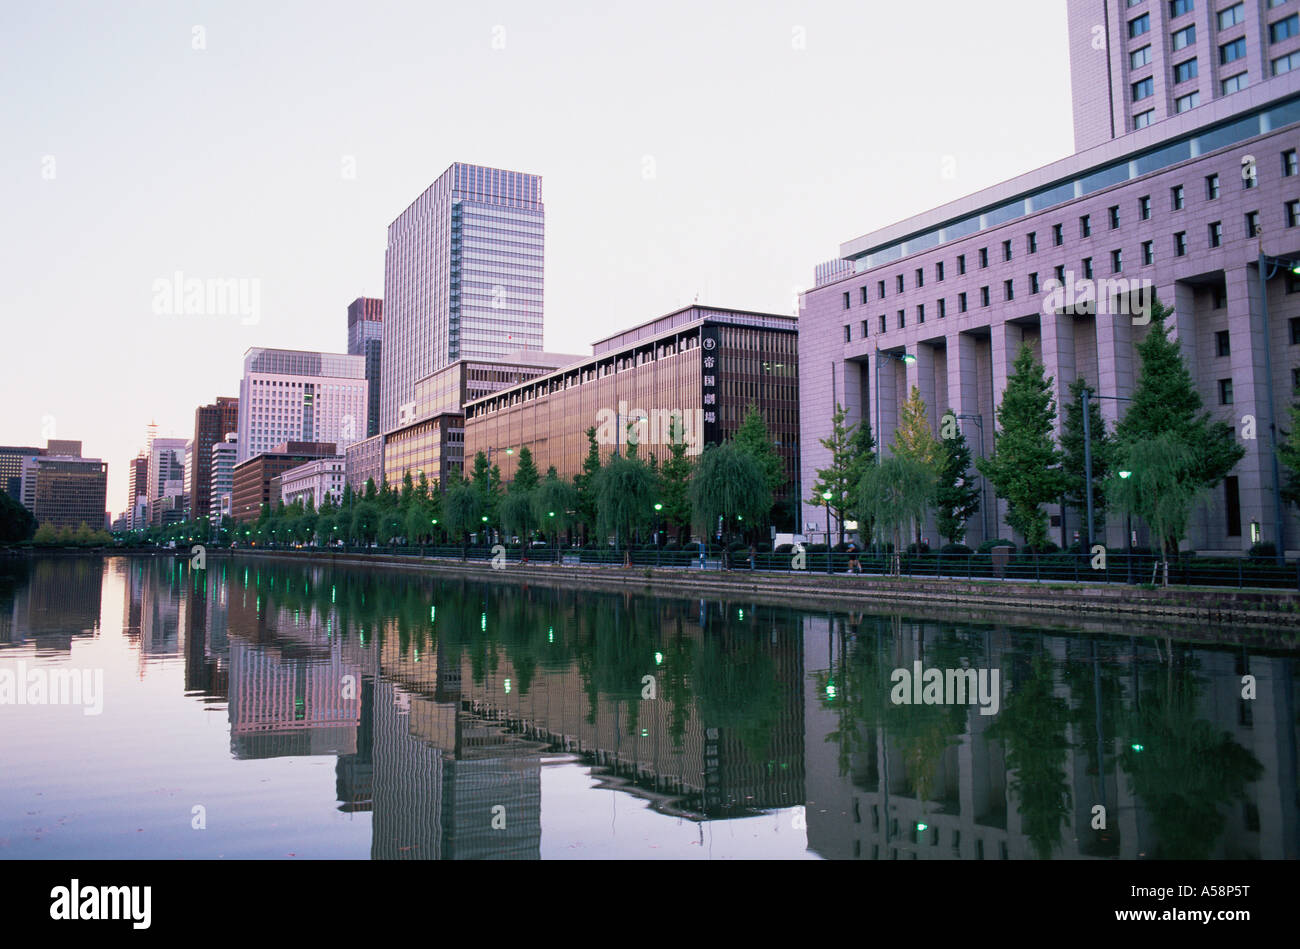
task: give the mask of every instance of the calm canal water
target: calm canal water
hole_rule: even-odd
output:
[[[845,859],[1296,858],[1299,838],[1297,664],[1292,656],[1243,649],[1191,647],[1148,637],[1089,635],[916,618],[464,582],[423,575],[234,559],[210,562],[206,572],[163,558],[48,558],[0,565],[0,858],[837,858]],[[972,669],[987,691],[950,704],[899,701],[898,670],[914,671]],[[1254,676],[1256,697],[1242,699],[1244,675]],[[943,676],[944,688],[967,680],[965,671]]]

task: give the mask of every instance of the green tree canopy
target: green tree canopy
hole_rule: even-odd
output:
[[[771,508],[771,494],[765,472],[750,453],[730,442],[707,447],[700,457],[691,486],[692,508],[696,522],[702,525],[706,537],[712,531],[720,516],[728,533],[738,523],[756,528],[764,522]]]

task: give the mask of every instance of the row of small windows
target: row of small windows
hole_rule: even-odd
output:
[[[1246,3],[1243,0],[1216,12],[1218,30],[1225,30],[1245,22],[1246,18]],[[1292,15],[1269,25],[1270,41],[1276,42],[1296,34],[1297,22],[1297,15]],[[1128,34],[1130,39],[1149,33],[1151,26],[1151,13],[1145,13],[1128,21]],[[1169,19],[1174,19],[1194,11],[1194,0],[1169,0]],[[1286,0],[1270,0],[1269,9],[1282,5]],[[1130,0],[1127,6],[1132,7],[1142,0]]]
[[[1282,177],[1294,177],[1300,174],[1300,153],[1295,149],[1289,149],[1281,153]],[[1170,188],[1170,211],[1180,211],[1186,207],[1186,188],[1180,184]],[[1286,227],[1296,227],[1300,218],[1300,201],[1287,201],[1284,206]],[[1206,177],[1206,200],[1216,200],[1221,194],[1220,176],[1216,173]],[[1138,216],[1141,221],[1149,220],[1153,212],[1150,195],[1138,198]],[[1108,208],[1107,220],[1110,230],[1120,229],[1122,220],[1121,205]],[[1079,218],[1079,236],[1085,240],[1093,235],[1092,215],[1086,214]],[[1061,246],[1065,243],[1064,224],[1052,224],[1052,246]],[[1031,232],[1024,236],[1027,254],[1037,254],[1039,246],[1037,232]],[[1001,261],[1013,260],[1013,240],[1007,239],[1001,243]],[[980,270],[989,267],[989,248],[981,248],[977,253]],[[913,288],[922,288],[925,284],[925,268],[915,268]],[[1249,190],[1257,186],[1257,175],[1242,176],[1242,190]],[[944,261],[939,261],[934,264],[936,282],[943,282],[946,274]],[[900,294],[906,291],[904,274],[899,274],[894,277],[895,292]],[[957,273],[963,275],[967,273],[967,256],[962,254],[957,256]],[[1247,215],[1248,223],[1254,219],[1247,236],[1252,236],[1258,225],[1258,211],[1252,211]],[[886,297],[887,280],[881,278],[877,283],[877,299]],[[870,300],[867,285],[859,287],[859,304],[867,304]],[[842,294],[842,307],[848,310],[852,304],[851,293],[845,290]]]

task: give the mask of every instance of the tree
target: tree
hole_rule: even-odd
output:
[[[1283,487],[1283,498],[1300,508],[1300,402],[1292,404],[1289,411],[1291,427],[1289,431],[1280,433],[1278,452],[1280,462],[1288,473],[1286,482]]]
[[[694,469],[694,462],[687,454],[688,447],[684,440],[680,418],[674,413],[669,422],[669,457],[659,469],[659,494],[663,507],[661,515],[665,523],[673,525],[679,542],[683,531],[689,529],[692,519],[692,507],[690,495],[690,487]]]
[[[1066,479],[1065,500],[1067,506],[1079,513],[1081,522],[1087,522],[1087,488],[1082,390],[1091,388],[1081,376],[1069,385],[1070,400],[1066,407],[1061,437],[1062,467]],[[1110,433],[1106,430],[1098,399],[1089,399],[1089,430],[1091,447],[1093,498],[1093,536],[1103,536],[1106,520],[1106,479],[1110,471],[1114,442]]]
[[[900,408],[900,420],[891,449],[894,455],[912,458],[936,471],[939,467],[941,447],[934,435],[928,420],[926,403],[921,397],[919,387],[913,386],[908,397]]]
[[[993,455],[977,461],[977,467],[993,484],[999,496],[1008,500],[1008,523],[1022,534],[1031,547],[1039,548],[1047,542],[1047,516],[1041,505],[1060,498],[1066,485],[1061,466],[1061,454],[1054,445],[1053,432],[1056,413],[1051,391],[1052,379],[1045,376],[1044,367],[1036,361],[1028,344],[1022,344],[997,412],[998,429],[995,433]]]
[[[832,454],[829,467],[816,470],[817,479],[814,483],[810,503],[816,505],[823,505],[838,521],[839,537],[842,544],[844,535],[844,522],[856,485],[850,479],[860,462],[855,459],[854,424],[845,425],[848,410],[837,402],[832,418],[832,429],[829,437],[818,441]],[[831,528],[828,517],[827,532]],[[822,497],[829,492],[829,499]]]
[[[0,491],[0,543],[15,543],[31,539],[38,529],[35,517],[22,505],[5,492]]]
[[[1215,421],[1208,412],[1202,412],[1202,401],[1183,358],[1179,343],[1169,338],[1165,320],[1173,311],[1153,299],[1151,322],[1147,336],[1136,348],[1141,362],[1141,369],[1128,411],[1116,427],[1115,440],[1117,445],[1134,446],[1168,432],[1189,448],[1194,462],[1189,474],[1201,488],[1211,488],[1218,484],[1245,455],[1245,450],[1237,441],[1232,424]]]
[[[872,431],[865,416],[853,429],[849,440],[848,453],[849,459],[846,477],[849,488],[849,495],[845,512],[847,519],[859,521],[859,533],[865,539],[873,536],[874,528],[870,518],[860,507],[858,487],[867,471],[877,463],[876,446]]]
[[[559,477],[555,467],[551,466],[533,494],[534,514],[537,523],[557,541],[559,532],[566,530],[572,525],[575,516],[577,500],[576,488]]]
[[[589,531],[596,525],[597,514],[595,486],[597,477],[602,467],[596,427],[592,426],[585,431],[590,446],[583,462],[582,472],[574,477],[574,484],[578,494],[577,506],[578,518]]]
[[[445,495],[443,506],[447,523],[447,529],[454,534],[466,535],[481,529],[483,512],[483,495],[472,483],[456,479]]]
[[[503,497],[499,507],[501,525],[507,534],[518,535],[525,545],[529,542],[531,529],[535,523],[533,497],[534,491],[512,487]]]
[[[511,485],[511,490],[533,491],[541,480],[529,448],[525,446],[520,449],[514,478]]]
[[[646,526],[652,515],[656,483],[648,465],[639,459],[615,455],[600,470],[595,483],[597,518],[597,530],[604,537],[614,532],[616,539],[630,540],[634,530]]]
[[[1144,519],[1159,539],[1164,584],[1168,586],[1168,564],[1170,547],[1176,553],[1186,531],[1193,505],[1206,490],[1198,481],[1197,467],[1201,459],[1174,432],[1163,432],[1152,439],[1134,444],[1123,442],[1117,447],[1116,460],[1128,477],[1112,477],[1108,482],[1109,495],[1119,509]]]
[[[736,447],[750,455],[757,463],[764,476],[765,482],[773,497],[777,497],[787,482],[785,461],[776,450],[764,417],[755,403],[751,402],[747,408],[743,420],[731,440]]]
[[[965,536],[968,522],[980,509],[980,488],[970,476],[972,468],[972,456],[964,435],[956,422],[955,413],[950,408],[944,419],[952,421],[951,434],[939,443],[941,457],[938,469],[935,495],[936,525],[940,535],[953,543],[961,543]]]
[[[722,445],[711,445],[701,454],[691,486],[691,501],[696,522],[702,524],[706,537],[720,517],[728,535],[734,524],[758,527],[771,509],[771,494],[765,472],[750,453],[730,442]]]
[[[409,544],[419,544],[433,531],[427,503],[416,498],[408,507],[405,518],[403,534]]]
[[[874,528],[876,540],[893,545],[892,572],[901,573],[901,533],[925,521],[935,493],[936,474],[931,466],[910,455],[895,455],[882,460],[867,471],[858,487],[860,509],[869,516]]]

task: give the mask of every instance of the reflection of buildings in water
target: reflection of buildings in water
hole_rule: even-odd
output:
[[[828,701],[815,672],[843,668],[844,652],[855,632],[874,640],[874,628],[864,624],[856,630],[839,619],[811,616],[804,620],[805,662],[813,673],[805,683],[809,798],[807,816],[809,848],[825,857],[875,859],[1018,859],[1038,856],[1011,783],[1003,742],[987,735],[996,716],[982,716],[974,706],[965,715],[966,728],[937,757],[929,800],[917,800],[907,755],[897,737],[878,727],[860,729],[858,745],[840,762],[841,708]],[[1215,858],[1296,859],[1297,849],[1295,670],[1293,660],[1258,656],[1244,660],[1227,651],[1194,650],[1201,688],[1195,713],[1252,753],[1265,768],[1259,780],[1245,787],[1246,799],[1221,805],[1227,823],[1208,856]],[[1051,856],[1061,858],[1117,857],[1130,859],[1154,856],[1160,846],[1147,803],[1134,794],[1134,780],[1118,762],[1124,735],[1103,735],[1100,753],[1106,764],[1098,780],[1096,730],[1071,717],[1064,726],[1069,750],[1060,758],[1070,806]],[[1085,700],[1079,690],[1101,690],[1099,666],[1093,661],[1097,641],[1043,635],[1041,648],[1053,660],[1053,694],[1077,711]],[[987,653],[984,666],[1002,669],[1002,714],[1016,677],[1028,674],[1027,657],[1014,651],[1011,632],[983,632]],[[940,635],[939,624],[901,623],[902,648],[887,657],[886,670],[911,666]],[[1120,657],[1125,707],[1131,707],[1135,649]],[[1060,672],[1069,661],[1090,670],[1072,691]],[[1258,677],[1258,700],[1241,700],[1241,675],[1248,671]],[[1092,830],[1094,804],[1106,806],[1109,832]],[[1087,710],[1097,708],[1089,693]]]
[[[8,617],[0,626],[7,631],[0,641],[0,647],[11,645],[34,646],[37,655],[67,655],[75,638],[92,637],[98,633],[105,561],[98,557],[70,556],[41,558],[31,561],[25,580],[16,582],[11,604],[5,611]]]
[[[224,603],[226,588],[218,576],[213,583],[204,575],[198,575],[193,586],[186,594],[182,613],[184,638],[185,686],[188,695],[222,699],[227,698],[229,685],[229,650]]]

